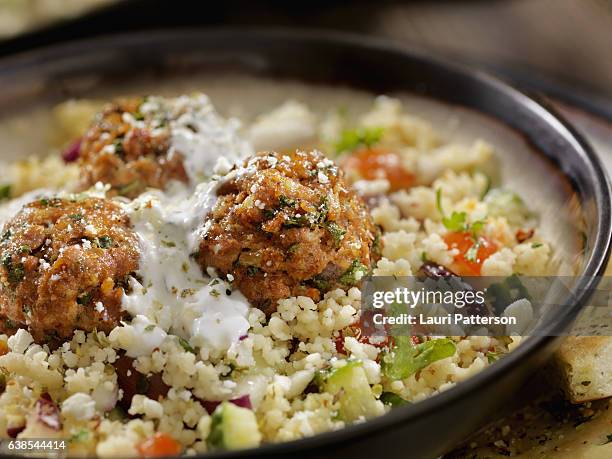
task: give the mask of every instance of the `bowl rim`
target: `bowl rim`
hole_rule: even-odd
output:
[[[573,303],[550,329],[560,330],[570,325],[588,299],[587,290],[594,288],[597,282],[595,277],[603,274],[609,257],[612,238],[611,190],[607,175],[600,160],[584,137],[550,105],[485,72],[436,56],[389,39],[334,31],[281,27],[250,27],[212,27],[205,30],[196,28],[159,29],[103,35],[34,49],[0,58],[0,82],[7,77],[29,69],[33,66],[68,58],[74,59],[86,53],[94,53],[123,46],[142,46],[174,40],[187,43],[192,40],[216,40],[227,38],[244,41],[253,38],[272,40],[282,40],[294,47],[312,43],[342,45],[360,49],[366,52],[391,52],[399,58],[415,59],[462,74],[480,85],[485,85],[511,98],[514,104],[524,104],[550,124],[571,143],[573,152],[580,157],[594,181],[594,198],[599,219],[595,232],[593,249],[584,266]],[[321,433],[314,436],[237,451],[223,451],[203,453],[196,456],[211,458],[257,456],[305,451],[331,444],[342,444],[358,437],[369,436],[420,417],[427,412],[443,409],[449,402],[462,398],[486,384],[513,370],[517,363],[539,348],[550,344],[558,338],[554,336],[533,336],[526,340],[505,358],[447,390],[414,404],[394,409],[386,414],[363,423],[350,425],[340,430]],[[505,122],[488,114],[486,115],[507,126]]]

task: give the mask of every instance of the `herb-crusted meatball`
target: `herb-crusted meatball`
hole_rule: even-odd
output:
[[[348,287],[358,284],[362,276],[369,272],[379,253],[379,232],[360,198],[350,190],[343,178],[343,172],[331,161],[318,152],[298,152],[289,155],[263,153],[246,160],[242,165],[230,173],[217,190],[218,200],[212,212],[207,216],[198,256],[199,263],[204,267],[213,267],[225,275],[231,274],[240,290],[253,304],[269,313],[275,309],[277,300],[297,295],[305,295],[317,300],[325,292],[336,287]]]
[[[139,255],[137,238],[130,227],[129,219],[119,206],[109,200],[94,198],[75,200],[52,198],[38,200],[27,205],[2,229],[0,244],[0,318],[4,319],[0,325],[0,329],[12,334],[16,327],[28,328],[38,343],[53,341],[57,338],[70,338],[75,329],[111,331],[123,316],[121,308],[123,289],[128,277],[138,268]]]
[[[184,182],[188,181],[181,154],[170,149],[170,133],[167,119],[162,111],[141,110],[146,101],[145,97],[119,100],[106,106],[96,117],[92,125],[83,137],[80,148],[80,163],[82,171],[81,188],[86,189],[100,182],[111,185],[110,195],[120,195],[132,198],[137,196],[148,187],[165,189],[169,181],[176,180]]]

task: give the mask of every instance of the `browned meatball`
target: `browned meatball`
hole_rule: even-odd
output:
[[[26,205],[2,230],[0,245],[0,317],[6,318],[0,325],[4,332],[11,333],[18,327],[28,328],[38,343],[71,337],[75,329],[111,331],[123,316],[121,305],[124,288],[128,278],[139,266],[138,240],[131,228],[128,216],[112,201],[94,198],[75,200],[53,198],[39,200]]]
[[[318,300],[324,292],[336,287],[348,287],[358,284],[362,276],[368,272],[379,255],[379,230],[374,224],[362,201],[345,183],[342,170],[319,152],[298,152],[291,154],[261,153],[246,161],[219,186],[217,203],[205,222],[206,232],[199,246],[198,260],[203,268],[214,267],[224,275],[231,274],[240,290],[256,306],[268,313],[276,309],[277,300],[297,295],[304,295]]]
[[[82,171],[81,188],[87,189],[99,182],[112,185],[109,196],[120,195],[132,198],[136,197],[148,187],[164,189],[169,181],[174,180],[187,182],[188,178],[184,168],[182,155],[175,152],[169,152],[169,131],[167,127],[167,121],[157,116],[143,114],[138,110],[145,99],[141,98],[120,100],[108,105],[97,116],[92,125],[82,139],[79,159]]]

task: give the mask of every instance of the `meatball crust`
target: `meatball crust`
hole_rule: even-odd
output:
[[[230,173],[217,189],[218,201],[206,220],[197,258],[202,268],[213,267],[225,275],[232,274],[235,283],[251,303],[268,313],[275,311],[278,299],[302,295],[318,300],[325,292],[337,287],[347,288],[358,284],[362,276],[370,271],[373,264],[379,257],[380,233],[360,198],[348,187],[339,168],[319,152],[297,152],[291,154],[261,153],[245,160],[242,165]]]
[[[108,196],[120,195],[133,198],[139,195],[148,187],[164,189],[170,180],[189,182],[183,163],[183,158],[180,153],[170,152],[170,135],[166,120],[158,116],[146,115],[140,112],[141,105],[145,102],[144,98],[120,99],[106,106],[96,117],[92,125],[85,134],[81,142],[79,161],[81,168],[82,176],[80,185],[82,189],[87,189],[99,182],[112,185]]]
[[[28,328],[36,341],[40,343],[70,338],[76,328],[88,331],[96,329],[107,332],[113,329],[124,316],[121,307],[123,292],[129,276],[135,272],[139,265],[138,240],[130,225],[129,218],[118,205],[106,199],[90,198],[75,200],[53,198],[39,200],[26,205],[2,230],[0,245],[0,318],[4,317],[0,329],[10,334],[17,328]]]

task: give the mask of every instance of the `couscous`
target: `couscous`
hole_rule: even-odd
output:
[[[204,94],[172,98],[155,96],[118,102],[103,109],[65,152],[66,163],[54,158],[15,163],[2,187],[0,297],[0,437],[65,439],[70,453],[113,457],[193,454],[222,449],[239,449],[303,438],[382,415],[397,405],[417,402],[445,390],[480,371],[520,344],[519,336],[411,337],[409,344],[415,355],[438,344],[439,350],[406,369],[390,371],[385,362],[402,350],[391,340],[371,339],[360,334],[361,279],[366,276],[408,276],[425,271],[483,276],[540,275],[551,272],[551,247],[538,233],[537,219],[516,193],[493,185],[486,174],[495,156],[494,146],[477,139],[468,147],[444,143],[430,123],[404,111],[400,101],[382,96],[353,123],[338,113],[321,121],[306,105],[292,100],[246,126],[220,116]],[[275,152],[256,152],[260,144],[271,145]],[[30,182],[23,186],[24,167]]]

